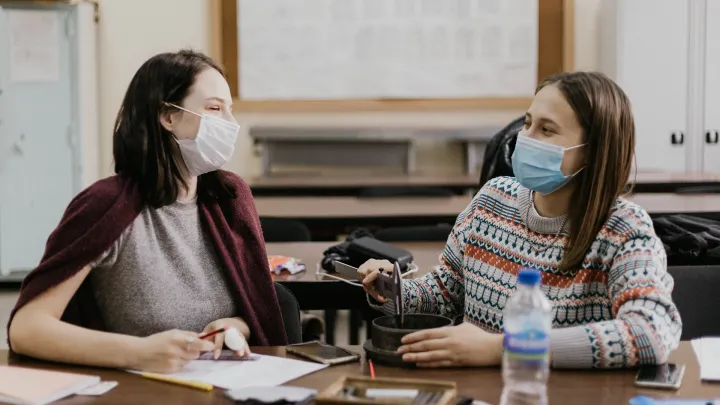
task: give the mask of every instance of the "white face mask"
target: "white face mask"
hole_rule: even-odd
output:
[[[177,139],[182,155],[191,176],[198,176],[219,169],[228,162],[233,153],[239,130],[239,125],[211,115],[195,113],[177,105],[166,103],[169,105],[200,117],[200,124],[196,138],[183,140]]]

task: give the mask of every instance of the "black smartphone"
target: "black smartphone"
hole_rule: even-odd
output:
[[[361,357],[359,354],[337,346],[327,344],[316,340],[314,341],[288,345],[286,349],[287,352],[312,361],[324,364],[333,365],[359,361]]]
[[[643,366],[639,368],[635,381],[635,385],[639,387],[673,389],[678,390],[681,385],[684,372],[685,366],[676,364],[670,363],[656,366]]]

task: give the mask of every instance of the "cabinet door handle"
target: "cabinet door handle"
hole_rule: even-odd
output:
[[[677,132],[672,132],[671,135],[671,144],[674,145],[682,145],[684,142],[684,136],[683,132],[679,131]]]
[[[706,143],[709,144],[718,144],[720,140],[720,131],[716,130],[710,130],[706,131]]]

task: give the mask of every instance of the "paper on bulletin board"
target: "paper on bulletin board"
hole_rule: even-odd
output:
[[[12,82],[58,82],[60,74],[59,45],[60,17],[57,12],[41,10],[7,10],[7,14],[10,37],[10,76]]]

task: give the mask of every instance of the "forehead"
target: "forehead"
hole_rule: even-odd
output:
[[[191,88],[189,96],[196,99],[219,98],[229,103],[232,99],[229,87],[223,76],[216,70],[212,68],[206,68],[197,75],[195,79],[195,82]]]
[[[578,126],[579,124],[572,108],[560,90],[554,85],[548,85],[541,89],[534,97],[531,105],[528,111],[534,119],[549,119],[562,126]]]

